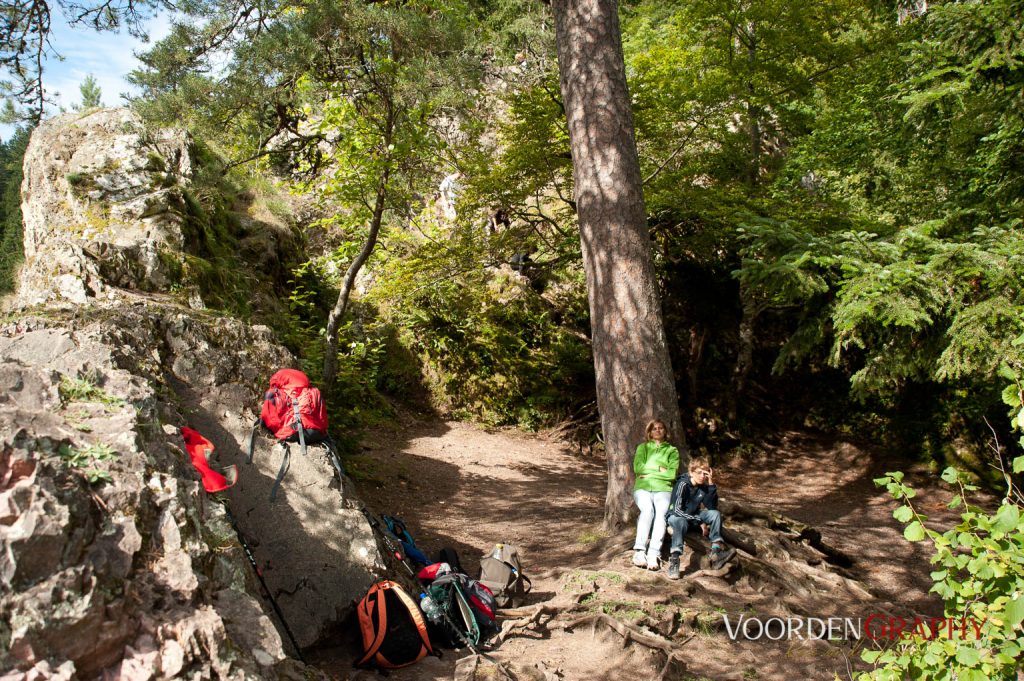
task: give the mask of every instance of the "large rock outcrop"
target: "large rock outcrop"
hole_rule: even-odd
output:
[[[193,176],[192,140],[184,130],[147,131],[140,120],[126,108],[83,114],[69,113],[43,123],[34,132],[25,154],[23,192],[24,242],[26,259],[20,290],[21,299],[30,304],[63,301],[80,304],[107,294],[110,286],[151,290],[165,289],[172,283],[173,258],[160,257],[163,252],[184,251],[188,208],[183,190]]]
[[[197,246],[218,236],[210,223],[198,223],[187,192],[196,164],[189,135],[179,131],[146,132],[132,114],[120,110],[62,116],[39,127],[29,144],[24,189],[26,259],[17,306],[0,323],[0,680],[28,679],[311,678],[319,673],[287,657],[293,653],[257,584],[225,509],[229,506],[302,647],[320,643],[383,570],[375,540],[347,489],[343,501],[333,469],[317,455],[293,457],[293,466],[274,505],[267,498],[279,461],[262,449],[253,465],[244,465],[242,445],[269,374],[296,361],[268,327],[201,310],[167,289],[182,275],[177,265],[194,261]],[[215,498],[203,491],[183,449],[181,426],[197,428],[216,445],[215,465],[240,464],[240,484]],[[230,246],[238,257],[249,243],[279,265],[290,242],[279,230],[240,215]],[[270,267],[263,263],[262,272],[225,274],[260,281]]]
[[[68,113],[42,123],[33,133],[25,154],[22,190],[25,262],[20,278],[19,299],[22,304],[78,305],[117,298],[119,289],[184,292],[193,307],[203,307],[207,296],[226,294],[212,288],[244,288],[253,297],[287,273],[281,265],[296,248],[295,234],[284,224],[229,211],[232,203],[246,200],[244,196],[224,196],[227,185],[212,154],[182,129],[148,127],[129,109],[101,109],[83,113]],[[246,278],[237,278],[232,259],[242,266],[253,264]]]

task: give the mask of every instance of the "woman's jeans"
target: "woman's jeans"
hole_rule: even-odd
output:
[[[640,511],[637,527],[636,539],[634,543],[634,550],[647,552],[648,556],[658,556],[661,550],[661,546],[666,529],[666,521],[665,517],[669,507],[672,492],[653,492],[645,490],[634,490],[634,500]]]

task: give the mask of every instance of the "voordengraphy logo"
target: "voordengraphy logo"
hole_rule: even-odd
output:
[[[735,618],[723,613],[726,631],[731,640],[819,640],[904,640],[916,637],[926,640],[943,639],[980,640],[982,627],[985,621],[972,618],[954,618],[944,617],[908,619],[880,614],[873,614],[865,618],[831,617],[827,618],[807,617],[754,617],[741,614]]]

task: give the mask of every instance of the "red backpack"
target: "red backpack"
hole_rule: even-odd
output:
[[[255,435],[258,429],[265,428],[278,440],[285,452],[280,469],[271,491],[270,500],[274,500],[281,481],[288,469],[289,459],[288,442],[299,442],[305,456],[307,444],[330,443],[326,408],[319,390],[311,385],[309,379],[303,372],[293,369],[281,369],[270,378],[268,389],[265,394],[259,418],[255,421],[247,443],[248,456],[247,463],[252,463],[255,446]]]
[[[307,376],[300,371],[293,369],[281,369],[271,377],[268,390],[265,394],[259,421],[279,440],[292,442],[305,440],[312,443],[320,441],[327,434],[328,422],[326,409],[319,390],[311,385]]]

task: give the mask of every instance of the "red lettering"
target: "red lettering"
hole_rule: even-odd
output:
[[[898,617],[892,617],[889,621],[890,625],[888,638],[892,641],[900,638],[906,626],[906,620]]]
[[[902,637],[905,638],[910,638],[915,635],[919,636],[926,640],[931,640],[932,636],[930,630],[926,628],[925,621],[919,617],[915,617],[912,628]]]
[[[864,623],[864,636],[870,640],[876,640],[880,637],[884,637],[886,634],[886,627],[884,623],[884,616],[877,613],[869,616]],[[879,631],[877,635],[870,629],[872,622],[877,618],[883,620],[880,633]]]
[[[977,622],[972,616],[971,620],[971,624],[975,631],[976,640],[981,640],[981,630],[986,620],[984,617],[981,622]]]

